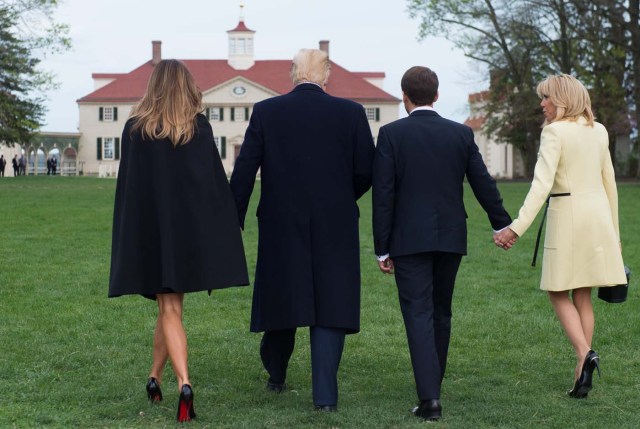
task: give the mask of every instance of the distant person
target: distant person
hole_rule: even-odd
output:
[[[360,268],[357,200],[370,188],[374,143],[363,107],[351,101],[330,96],[325,91],[330,72],[330,63],[326,53],[319,50],[303,49],[294,56],[291,72],[294,88],[290,93],[262,101],[255,105],[231,179],[231,187],[236,200],[240,222],[243,226],[258,169],[261,168],[261,194],[257,213],[259,234],[251,322],[251,332],[263,332],[259,355],[268,374],[267,389],[278,393],[284,390],[289,360],[294,347],[296,328],[310,326],[313,404],[317,410],[324,412],[337,411],[338,396],[337,375],[346,334],[358,333],[360,326]]]
[[[52,175],[54,175],[55,176],[57,172],[57,158],[53,157],[52,157],[51,163]]]
[[[47,175],[51,175],[52,167],[52,158],[47,158],[46,163],[47,171]]]
[[[23,175],[23,177],[26,173],[26,164],[24,156],[25,155],[21,155],[18,161],[19,169],[19,175]]]
[[[581,82],[566,73],[548,77],[537,86],[545,121],[540,140],[540,147],[532,184],[518,215],[511,225],[496,237],[496,244],[500,246],[525,234],[546,200],[548,207],[540,288],[548,292],[551,303],[562,326],[574,349],[577,363],[574,372],[574,384],[568,395],[575,398],[585,398],[592,387],[592,376],[600,361],[599,355],[591,349],[595,323],[591,296],[592,288],[626,284],[626,277],[622,258],[618,218],[618,199],[614,171],[610,155],[608,134],[603,125],[594,121],[589,94]]]
[[[401,311],[403,316],[418,395],[420,402],[413,412],[418,417],[428,420],[439,420],[442,413],[441,386],[445,373],[451,332],[452,300],[456,276],[462,258],[467,252],[467,217],[463,200],[464,182],[466,178],[478,201],[487,214],[493,230],[500,230],[512,222],[503,206],[500,194],[482,159],[470,127],[440,117],[433,107],[438,98],[438,79],[436,74],[427,67],[415,66],[406,71],[401,80],[404,107],[409,116],[382,127],[379,133],[374,164],[373,187],[373,227],[375,252],[378,258],[380,270],[384,273],[395,273]]]
[[[0,155],[0,177],[4,177],[5,174],[6,160],[3,155]]]
[[[180,392],[177,421],[188,421],[195,417],[192,386],[187,367],[187,340],[182,321],[184,293],[216,289],[248,284],[247,269],[235,205],[214,139],[210,123],[202,114],[202,96],[187,68],[178,60],[163,60],[154,67],[144,96],[134,108],[122,134],[122,149],[115,198],[109,296],[115,297],[127,294],[138,294],[158,301],[158,315],[154,337],[153,362],[146,387],[151,402],[162,401],[161,380],[166,361],[170,358]]]
[[[19,169],[19,165],[17,155],[14,155],[13,159],[12,160],[12,165],[14,172],[14,177],[18,176],[20,172]]]

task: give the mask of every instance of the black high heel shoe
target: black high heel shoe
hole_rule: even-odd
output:
[[[587,354],[583,363],[581,374],[576,381],[573,389],[568,392],[570,397],[579,398],[583,398],[587,397],[588,393],[592,388],[593,374],[596,368],[600,377],[599,356],[594,350],[590,350]]]
[[[193,405],[193,397],[194,397],[192,389],[190,385],[184,384],[181,389],[179,400],[177,416],[177,422],[184,422],[189,421],[195,418],[196,416]]]
[[[149,401],[152,402],[159,402],[163,400],[162,394],[158,380],[154,377],[150,377],[146,385],[146,389]]]

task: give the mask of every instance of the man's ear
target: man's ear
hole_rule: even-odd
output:
[[[435,96],[433,102],[434,103],[438,100],[439,96],[439,91],[438,91]]]

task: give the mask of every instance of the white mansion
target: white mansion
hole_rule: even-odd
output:
[[[153,41],[151,59],[128,73],[93,73],[94,91],[78,100],[79,112],[78,133],[41,133],[28,146],[17,143],[11,147],[0,143],[0,152],[7,161],[6,176],[12,176],[11,158],[25,156],[27,175],[46,175],[45,160],[51,157],[58,160],[58,174],[116,176],[119,164],[121,133],[132,108],[143,95],[153,68],[162,58],[160,41]],[[217,146],[227,173],[231,172],[239,152],[254,104],[265,99],[290,92],[293,88],[289,75],[291,60],[254,60],[254,31],[249,29],[241,17],[238,25],[228,32],[228,58],[215,60],[203,59],[182,61],[190,70],[203,94],[204,112],[211,122]],[[327,93],[352,100],[364,106],[374,139],[376,139],[381,126],[398,119],[400,100],[383,90],[384,72],[352,72],[331,61],[331,73]],[[509,144],[497,144],[482,131],[485,120],[484,104],[488,91],[469,95],[470,114],[465,123],[473,129],[480,152],[491,175],[498,178],[522,177],[524,171],[520,153]],[[320,41],[319,48],[329,53],[329,41]]]
[[[254,61],[253,45],[255,32],[249,29],[241,18],[237,26],[228,32],[228,59],[214,60],[183,60],[184,64],[189,68],[202,92],[205,112],[212,125],[217,146],[227,173],[231,171],[244,137],[253,105],[262,100],[290,92],[293,88],[289,73],[292,59]],[[82,166],[85,175],[111,176],[117,174],[120,152],[120,138],[123,128],[132,108],[145,92],[147,83],[153,68],[162,58],[160,41],[152,41],[152,59],[128,73],[93,73],[94,91],[78,100],[79,110],[79,139],[78,161]],[[327,90],[329,94],[358,102],[364,106],[375,139],[380,127],[398,118],[400,100],[381,89],[385,75],[381,72],[351,72],[331,61],[331,74]],[[329,53],[329,41],[320,41],[319,48]]]

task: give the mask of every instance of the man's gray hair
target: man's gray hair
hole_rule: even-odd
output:
[[[312,82],[322,86],[327,84],[330,71],[330,62],[327,53],[321,50],[315,49],[301,49],[293,58],[290,74],[294,85],[304,82]]]

